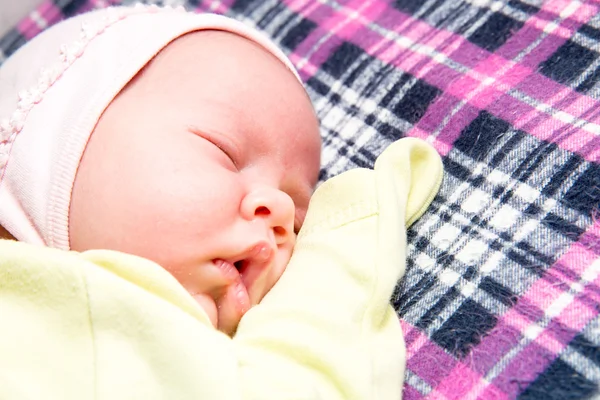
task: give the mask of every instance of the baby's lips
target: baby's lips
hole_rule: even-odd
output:
[[[249,252],[247,258],[254,262],[259,263],[264,263],[270,260],[273,254],[273,250],[271,246],[265,241],[261,241],[252,248]]]

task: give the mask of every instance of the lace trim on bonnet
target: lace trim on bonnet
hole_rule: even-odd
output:
[[[2,182],[12,146],[16,138],[23,128],[27,117],[33,108],[43,100],[45,94],[76,61],[83,54],[89,43],[102,34],[106,29],[130,16],[145,13],[155,13],[163,11],[172,12],[186,12],[185,8],[181,6],[174,8],[169,6],[161,7],[154,5],[146,5],[139,3],[132,8],[108,8],[106,14],[99,23],[92,24],[84,22],[81,28],[80,38],[70,45],[62,45],[59,50],[59,59],[52,67],[42,69],[37,84],[29,89],[22,91],[18,94],[18,101],[16,110],[11,115],[0,122],[0,183]]]

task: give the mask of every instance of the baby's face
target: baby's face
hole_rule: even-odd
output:
[[[172,273],[206,311],[215,326],[230,335],[234,332],[242,315],[253,305],[257,304],[281,276],[291,255],[297,231],[302,224],[318,175],[321,143],[315,114],[302,86],[280,61],[256,44],[233,34],[219,31],[201,31],[186,35],[167,46],[121,93],[109,106],[99,121],[84,154],[73,189],[70,217],[71,248],[78,251],[101,248],[121,251],[154,260]]]

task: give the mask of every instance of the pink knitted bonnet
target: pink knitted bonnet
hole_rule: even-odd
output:
[[[159,51],[176,38],[193,31],[209,29],[229,31],[245,37],[261,45],[279,59],[298,77],[292,65],[281,50],[258,32],[234,20],[219,15],[187,13],[183,8],[175,9],[141,5],[134,7],[116,7],[95,11],[61,22],[39,35],[20,49],[0,67],[0,224],[20,241],[69,250],[69,212],[71,193],[78,166],[91,133],[104,110],[121,90]]]

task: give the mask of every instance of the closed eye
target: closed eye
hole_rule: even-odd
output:
[[[236,157],[233,156],[234,153],[228,145],[226,144],[224,140],[218,139],[223,135],[215,134],[209,134],[195,127],[192,126],[188,128],[191,132],[207,141],[220,150],[230,161],[236,169],[239,169],[236,161]]]
[[[209,140],[212,144],[218,148],[221,152],[225,154],[236,168],[237,168],[237,164],[235,161],[235,160],[230,153],[225,147],[218,143],[211,140]]]

